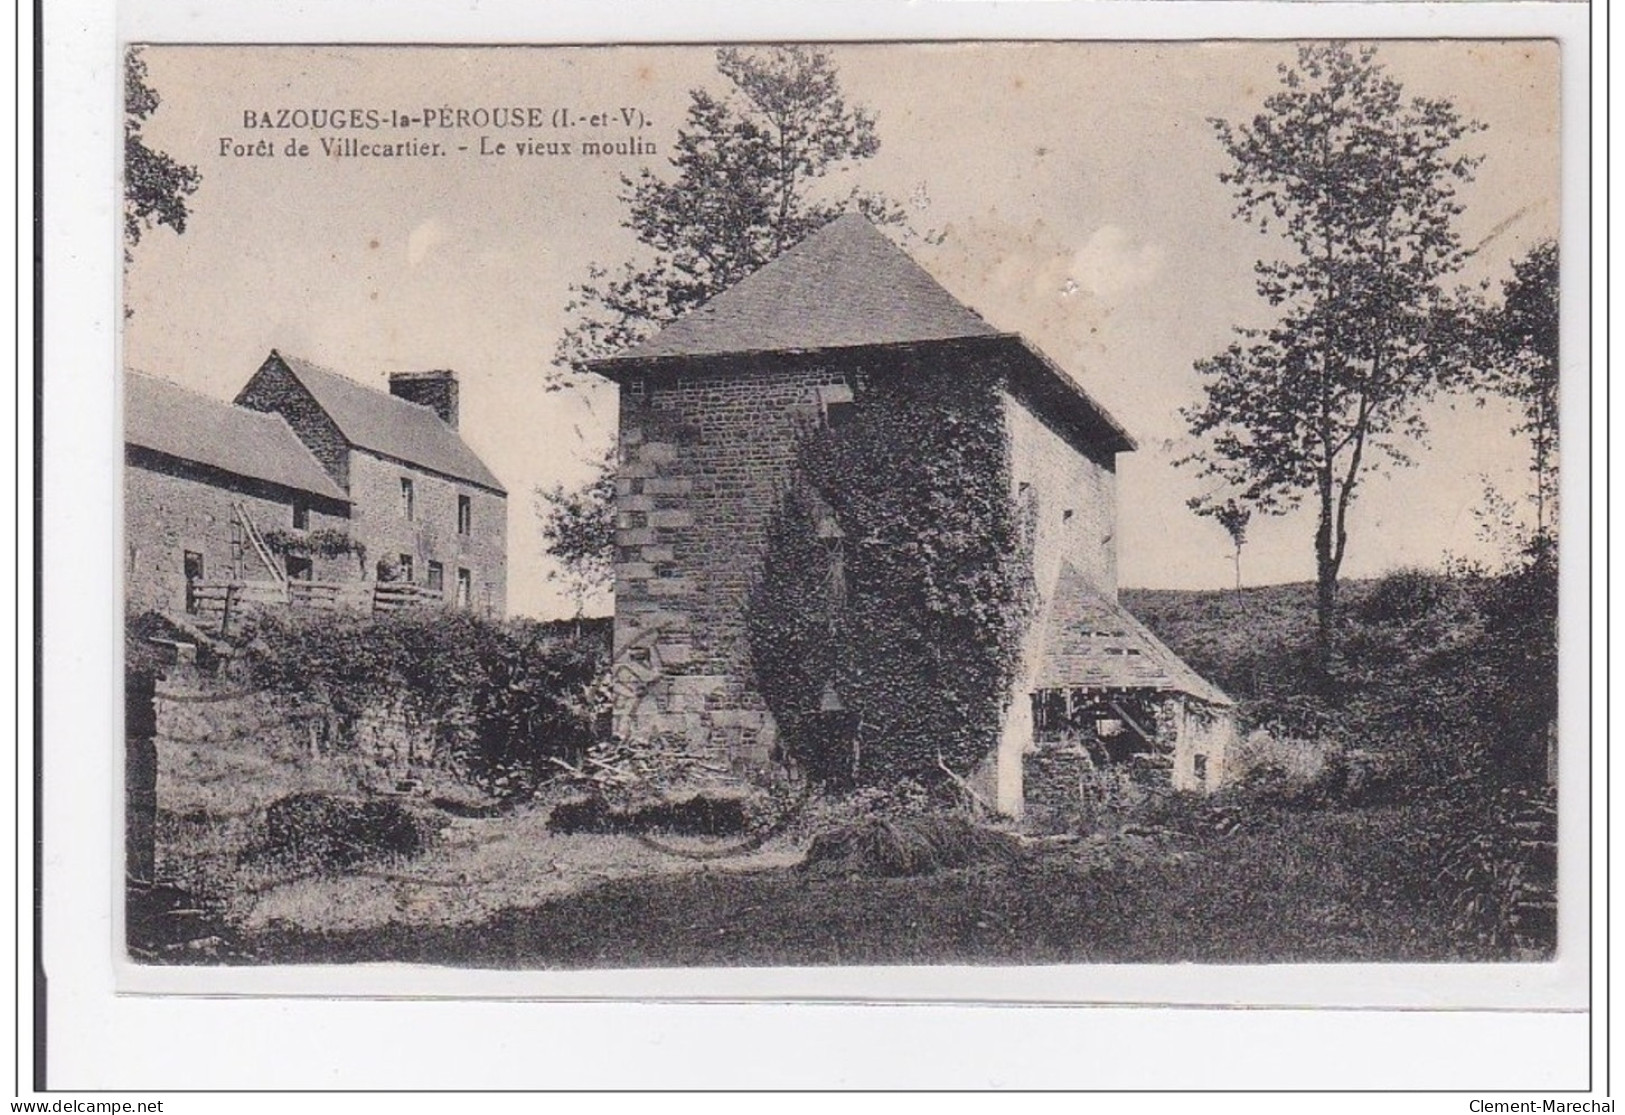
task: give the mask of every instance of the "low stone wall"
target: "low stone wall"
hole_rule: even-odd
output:
[[[156,770],[155,810],[178,815],[201,813],[229,816],[252,812],[289,793],[305,791],[353,792],[363,784],[386,786],[404,775],[414,763],[427,761],[432,751],[427,732],[413,730],[401,709],[370,709],[340,737],[338,725],[320,714],[291,711],[279,694],[246,690],[233,680],[210,677],[182,664],[155,685],[151,718],[153,760]]]
[[[1096,768],[1081,744],[1039,746],[1023,756],[1024,821],[1032,828],[1041,829],[1061,825],[1079,816],[1084,808],[1083,784]]]

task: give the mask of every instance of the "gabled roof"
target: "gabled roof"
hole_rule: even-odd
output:
[[[431,409],[366,386],[354,380],[300,358],[288,356],[273,350],[269,358],[278,361],[305,387],[351,445],[504,494],[506,489],[456,432]]]
[[[128,444],[259,481],[348,503],[348,498],[280,416],[239,407],[185,389],[160,379],[131,371],[125,377],[124,441]]]
[[[831,222],[756,271],[648,339],[610,359],[632,361],[654,358],[764,351],[808,350],[994,336],[999,332],[957,300],[861,215],[849,214]]]
[[[1116,452],[1136,447],[1122,427],[1073,379],[1019,335],[998,330],[948,292],[913,259],[858,213],[835,219],[752,274],[643,341],[615,355],[590,362],[588,367],[610,378],[655,368],[676,372],[708,358],[752,354],[819,353],[952,343],[998,354],[1022,380],[1031,397],[1092,443]]]
[[[1062,566],[1051,600],[1044,638],[1044,656],[1035,685],[1037,689],[1148,689],[1183,693],[1214,706],[1233,706],[1234,700],[1189,667],[1124,608],[1098,592],[1069,562]]]

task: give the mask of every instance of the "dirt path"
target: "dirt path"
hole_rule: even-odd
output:
[[[560,835],[547,831],[547,808],[535,807],[488,819],[450,817],[431,851],[408,863],[371,867],[342,875],[291,880],[234,900],[228,909],[232,920],[250,933],[273,929],[325,932],[361,930],[389,925],[464,925],[481,921],[503,909],[529,906],[608,881],[685,874],[703,870],[735,871],[787,866],[800,860],[803,848],[781,837],[748,854],[701,861],[655,849],[629,836]],[[669,838],[664,842],[674,849],[713,850],[715,842]]]

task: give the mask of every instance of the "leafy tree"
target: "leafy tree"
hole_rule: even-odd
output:
[[[1197,507],[1199,513],[1208,514],[1225,530],[1232,543],[1236,590],[1239,592],[1242,586],[1241,565],[1242,550],[1245,544],[1252,512],[1233,498],[1216,505],[1204,505],[1197,501],[1192,501]]]
[[[148,83],[148,70],[139,48],[131,47],[125,54],[125,261],[130,262],[132,248],[138,244],[144,232],[156,225],[168,225],[178,234],[184,232],[189,214],[187,199],[197,188],[201,179],[196,168],[179,163],[169,155],[148,146],[142,134],[143,123],[159,108],[160,98]]]
[[[824,50],[800,45],[748,50],[728,47],[717,51],[717,68],[729,85],[723,93],[692,89],[685,124],[679,129],[669,178],[645,167],[636,178],[622,176],[625,225],[645,250],[616,273],[594,263],[585,281],[573,287],[567,310],[577,319],[562,335],[547,385],[551,391],[575,386],[587,361],[622,350],[755,271],[814,230],[854,207],[880,223],[901,223],[901,209],[860,189],[818,190],[826,179],[877,153],[879,143],[871,113],[846,102],[833,61]],[[544,491],[544,536],[580,590],[607,585],[612,567],[613,480],[606,472],[575,492]]]
[[[608,454],[599,463],[593,478],[580,488],[568,491],[561,485],[536,490],[545,548],[563,565],[563,573],[556,576],[568,581],[578,614],[584,613],[587,596],[611,587],[613,580],[614,516],[613,505],[615,482],[612,454]]]
[[[1557,508],[1558,465],[1559,345],[1559,252],[1555,240],[1544,240],[1533,247],[1524,258],[1513,263],[1513,276],[1503,284],[1500,305],[1479,308],[1476,324],[1483,383],[1514,401],[1522,411],[1518,432],[1530,437],[1535,509],[1534,547],[1546,549],[1552,545]]]
[[[1364,476],[1377,463],[1408,464],[1407,449],[1427,433],[1419,405],[1443,385],[1461,342],[1460,315],[1453,312],[1443,284],[1469,257],[1454,226],[1462,209],[1456,187],[1472,179],[1478,159],[1457,152],[1458,142],[1481,126],[1463,119],[1448,99],[1407,98],[1377,59],[1376,50],[1335,42],[1302,46],[1295,66],[1280,67],[1281,84],[1249,123],[1212,122],[1232,165],[1219,177],[1236,193],[1236,217],[1277,238],[1282,251],[1255,264],[1257,293],[1278,315],[1268,328],[1238,328],[1238,341],[1195,366],[1205,381],[1205,399],[1184,414],[1206,448],[1186,461],[1223,482],[1247,509],[1284,514],[1311,498],[1316,509],[1317,657],[1323,677],[1331,675],[1338,577],[1348,546],[1348,513]]]
[[[721,96],[704,89],[692,89],[685,124],[679,129],[670,179],[644,167],[636,178],[623,176],[621,201],[628,207],[624,225],[649,252],[614,274],[595,264],[567,307],[579,319],[561,337],[551,387],[567,385],[562,369],[581,370],[585,361],[623,349],[750,274],[819,227],[854,206],[883,223],[901,221],[897,207],[854,188],[827,198],[814,192],[821,180],[879,151],[873,116],[864,108],[847,104],[828,52],[810,46],[796,45],[752,50],[725,48],[717,52],[717,67],[730,86]]]

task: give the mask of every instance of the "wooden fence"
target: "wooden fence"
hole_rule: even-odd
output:
[[[282,582],[268,581],[194,582],[188,587],[187,610],[211,626],[223,631],[245,607],[282,606],[311,611],[364,610],[391,612],[410,607],[443,605],[444,592],[411,583],[330,582],[290,579]]]

